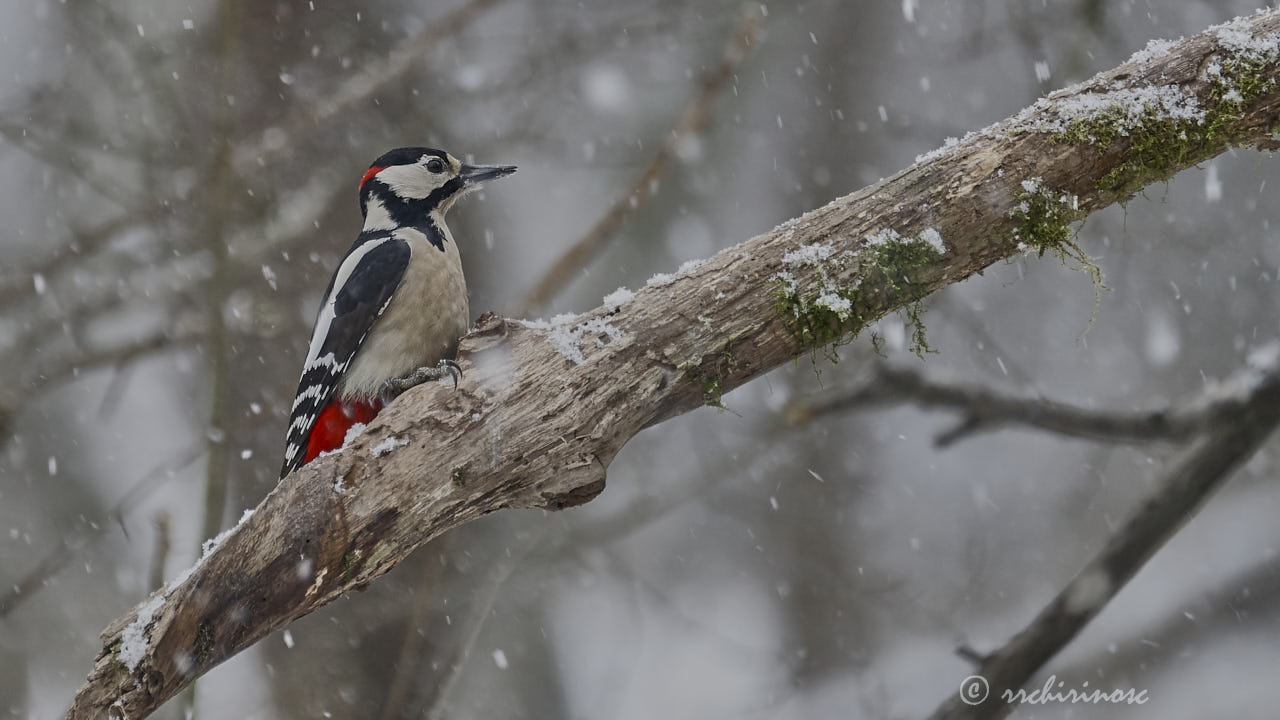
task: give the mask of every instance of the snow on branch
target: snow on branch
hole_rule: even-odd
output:
[[[547,333],[490,315],[460,345],[463,380],[457,390],[433,384],[412,389],[382,412],[346,451],[315,461],[287,478],[195,568],[107,627],[101,652],[66,717],[142,719],[200,675],[275,630],[385,573],[423,543],[482,514],[509,507],[561,508],[587,502],[603,489],[606,469],[621,446],[642,429],[697,407],[787,361],[841,341],[887,312],[911,308],[930,293],[1022,252],[1048,253],[1073,261],[1088,260],[1073,243],[1072,222],[1234,145],[1271,146],[1280,116],[1275,49],[1280,11],[1271,10],[1150,51],[1081,85],[1055,93],[1015,117],[953,143],[893,177],[847,196],[637,291],[632,298],[581,314],[553,346]],[[1141,108],[1096,102],[1091,112],[1077,112],[1081,97],[1122,98],[1118,90],[1176,87],[1181,107],[1197,107],[1202,114],[1173,113],[1157,99]],[[825,248],[817,252],[783,258],[805,246]],[[383,446],[390,436],[409,441],[405,446]]]

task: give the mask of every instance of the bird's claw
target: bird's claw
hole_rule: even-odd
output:
[[[451,359],[442,359],[439,363],[437,367],[447,374],[451,377],[454,389],[456,391],[462,375],[462,368],[457,362]]]
[[[435,367],[421,367],[402,377],[389,379],[383,383],[379,391],[379,398],[385,406],[401,394],[411,388],[426,382],[439,380],[447,376],[452,379],[455,391],[462,375],[462,369],[456,361],[449,359],[442,359]]]

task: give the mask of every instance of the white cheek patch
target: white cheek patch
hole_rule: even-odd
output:
[[[401,197],[415,199],[424,199],[429,196],[431,192],[443,185],[449,178],[449,173],[430,173],[423,165],[411,164],[391,166],[378,173],[377,179],[384,183],[397,195]]]
[[[395,228],[395,223],[383,203],[375,197],[370,197],[366,206],[366,218],[364,226],[364,231],[377,230],[389,230]]]

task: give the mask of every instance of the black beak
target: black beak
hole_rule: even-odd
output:
[[[468,186],[507,176],[515,172],[517,168],[513,166],[483,165],[462,165],[459,175]]]

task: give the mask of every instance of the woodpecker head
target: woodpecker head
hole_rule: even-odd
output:
[[[429,219],[437,211],[441,217],[457,199],[478,188],[486,181],[506,176],[516,171],[515,166],[465,165],[445,151],[430,148],[411,147],[392,150],[375,160],[361,179],[359,189],[362,215],[366,217],[366,229],[373,223],[375,227],[417,225]]]

